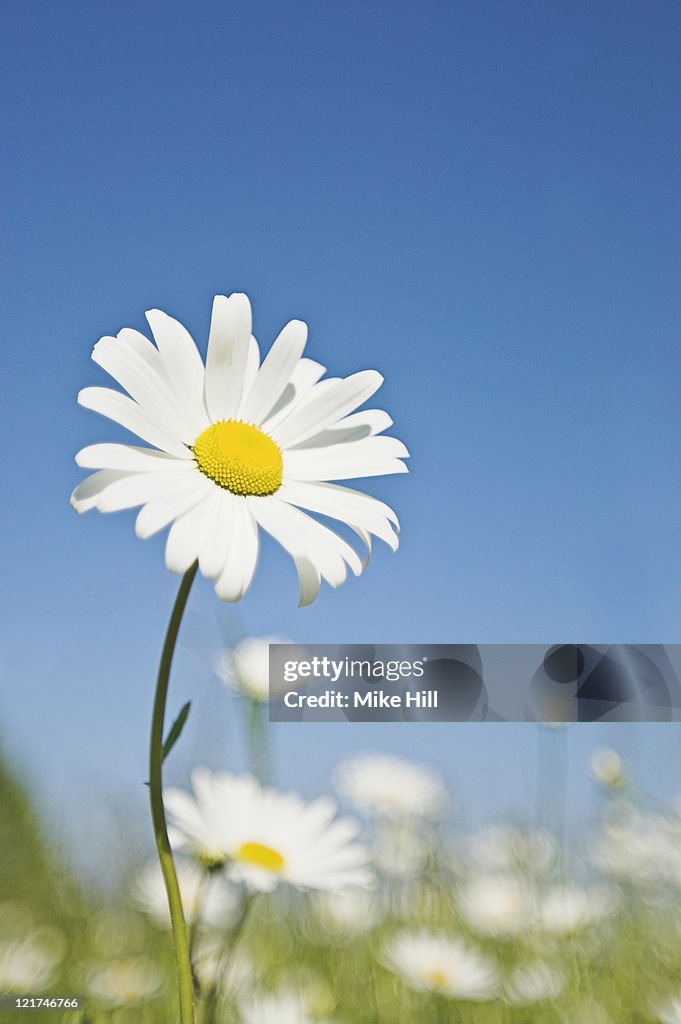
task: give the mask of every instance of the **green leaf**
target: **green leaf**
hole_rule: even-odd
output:
[[[162,761],[165,761],[181,734],[189,714],[191,702],[187,702],[182,708],[179,714],[173,723],[166,739],[163,745],[162,756]]]

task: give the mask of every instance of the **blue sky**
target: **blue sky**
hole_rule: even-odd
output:
[[[298,611],[294,572],[285,557],[266,544],[254,587],[237,613],[220,608],[205,581],[191,595],[199,655],[179,664],[171,698],[176,703],[212,685],[205,658],[220,625],[317,641],[447,642],[680,641],[678,298],[679,12],[675,3],[466,2],[318,4],[36,3],[29,0],[6,11],[0,65],[4,100],[3,279],[6,553],[4,562],[1,733],[21,764],[58,805],[126,791],[142,772],[155,662],[176,583],[162,568],[162,540],[136,541],[132,515],[75,517],[66,499],[80,476],[72,456],[84,444],[117,437],[113,427],[74,404],[79,388],[105,380],[88,358],[94,341],[127,325],[144,329],[143,310],[158,306],[184,321],[204,348],[213,293],[245,290],[254,304],[254,331],[265,348],[288,318],[310,323],[309,353],[339,375],[374,366],[386,376],[380,396],[413,454],[411,476],[373,481],[366,487],[395,506],[403,523],[400,552],[379,551],[364,577]],[[303,785],[301,764],[319,765],[305,789],[324,788],[328,761],[350,745],[380,745],[436,759],[476,805],[511,804],[524,783],[516,758],[527,732],[495,729],[361,732],[279,732],[284,776]],[[670,745],[641,729],[643,769],[668,782],[681,774]],[[466,771],[467,753],[492,773]]]

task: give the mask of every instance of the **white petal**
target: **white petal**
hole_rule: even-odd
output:
[[[209,500],[203,499],[192,509],[175,519],[168,534],[165,553],[165,564],[169,571],[180,574],[184,573],[198,558],[202,546],[214,521],[214,508]]]
[[[191,415],[201,430],[208,426],[209,422],[203,399],[203,392],[205,371],[202,359],[191,335],[181,323],[161,310],[153,309],[145,313],[158,348],[164,371],[172,389],[185,408],[191,411]]]
[[[131,398],[112,389],[100,387],[89,387],[80,391],[77,402],[82,406],[98,413],[116,422],[132,433],[158,448],[181,458],[186,458],[187,448],[181,441],[177,434],[168,434],[145,412]]]
[[[321,583],[321,575],[317,566],[306,554],[307,543],[305,533],[300,524],[280,510],[291,507],[273,497],[268,498],[250,497],[249,501],[251,510],[259,525],[276,540],[293,559],[299,582],[299,607],[304,607],[312,603],[318,595]]]
[[[232,418],[235,414],[241,398],[251,334],[252,317],[250,304],[246,294],[236,293],[228,297],[216,295],[213,305],[206,362],[205,383],[205,403],[212,422]]]
[[[292,320],[284,327],[270,349],[259,370],[249,398],[243,408],[243,416],[247,422],[260,423],[275,406],[283,392],[295,368],[302,356],[307,338],[307,325],[299,320]]]
[[[151,472],[129,474],[119,481],[113,483],[100,494],[96,506],[100,512],[112,512],[134,507],[162,495],[172,493],[175,488],[182,486],[187,474],[181,471],[176,473],[155,471]]]
[[[399,526],[397,518],[393,510],[387,505],[373,497],[343,486],[326,483],[312,483],[293,481],[284,481],[277,495],[282,499],[307,510],[345,522],[358,532],[370,551],[370,539],[368,544],[364,535],[367,531],[384,540],[395,551],[398,543],[390,523]]]
[[[390,456],[387,452],[400,450],[404,447],[396,439],[377,437],[353,444],[336,446],[331,448],[287,451],[283,451],[284,479],[315,481],[340,480],[407,472],[407,468],[399,458]],[[378,450],[376,443],[380,441],[397,442],[392,446],[383,446]]]
[[[197,435],[196,424],[192,423],[189,411],[183,408],[179,400],[171,390],[164,376],[153,370],[140,355],[118,339],[103,337],[94,347],[92,359],[116,380],[140,406],[144,412],[158,424],[164,432],[177,436],[187,443],[192,443]]]
[[[259,546],[257,525],[252,515],[246,498],[238,498],[235,507],[232,541],[224,567],[215,584],[216,593],[220,599],[229,602],[235,602],[241,599],[250,585],[256,566]]]
[[[171,492],[161,493],[149,500],[138,514],[135,526],[137,536],[142,539],[148,538],[166,526],[176,518],[191,509],[208,495],[215,485],[197,469],[196,473],[185,473],[176,482]]]
[[[352,524],[348,524],[351,528],[364,544],[366,549],[366,554],[362,561],[362,569],[366,568],[370,560],[372,552],[372,544],[371,533],[361,527]],[[387,541],[392,550],[396,552],[399,542],[395,534],[391,534],[391,541]]]
[[[154,373],[162,375],[164,371],[162,361],[159,352],[149,339],[142,333],[131,328],[123,328],[117,335],[114,340],[120,345],[126,346],[136,353],[139,357],[145,361],[149,367]]]
[[[258,343],[255,337],[251,336],[249,343],[241,400],[235,417],[244,421],[245,417],[243,411],[247,403],[260,366],[260,351]]]
[[[304,356],[298,363],[277,402],[261,425],[262,429],[269,431],[273,429],[308,397],[327,369],[317,362]]]
[[[286,452],[291,458],[292,463],[299,462],[303,466],[307,460],[318,463],[331,464],[335,461],[347,464],[354,456],[359,461],[377,458],[396,458],[403,459],[409,457],[409,452],[403,442],[396,438],[389,436],[382,435],[365,437],[359,440],[346,443],[338,443],[326,446],[316,446],[308,447],[306,442]]]
[[[312,519],[298,509],[277,498],[267,499],[249,498],[253,513],[259,524],[279,542],[295,560],[303,556],[313,563],[322,576],[333,586],[338,586],[346,579],[345,561],[352,566],[354,573],[361,573],[361,561],[349,545],[326,527]]]
[[[353,442],[379,434],[390,427],[394,422],[386,411],[375,409],[361,411],[350,415],[340,420],[332,427],[310,437],[301,443],[301,447],[307,448],[316,447],[326,447],[337,444]]]
[[[326,526],[318,522],[296,508],[297,512],[305,518],[310,546],[311,557],[317,562],[324,578],[333,586],[337,586],[345,580],[346,576],[345,563],[349,565],[355,575],[359,575],[362,571],[362,561],[349,544],[341,537]],[[344,564],[340,567],[339,560]]]
[[[216,579],[220,574],[225,564],[233,536],[233,525],[237,497],[230,492],[221,488],[216,488],[213,494],[207,499],[211,506],[212,523],[209,527],[199,552],[199,564],[202,575],[210,579]]]
[[[301,442],[333,424],[367,400],[381,385],[383,378],[377,371],[367,370],[335,382],[333,387],[326,389],[298,410],[294,410],[271,434],[280,446],[288,447]]]
[[[135,471],[193,468],[194,463],[191,452],[187,449],[183,458],[153,449],[121,444],[103,443],[89,446],[78,452],[75,458],[76,463],[83,468],[96,468]]]
[[[110,485],[123,479],[130,475],[128,472],[102,469],[87,477],[79,483],[72,493],[70,503],[76,512],[82,513],[96,506],[99,495]]]
[[[319,593],[321,584],[321,577],[319,571],[312,561],[305,557],[295,557],[294,562],[299,581],[299,607],[304,607],[308,606],[315,600]]]

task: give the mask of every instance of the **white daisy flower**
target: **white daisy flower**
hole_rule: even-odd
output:
[[[365,813],[394,818],[423,818],[436,819],[442,816],[447,806],[447,792],[439,776],[426,766],[414,763],[389,754],[367,752],[340,763],[335,772],[335,783],[337,791],[357,808]]]
[[[369,553],[373,534],[396,550],[398,519],[388,506],[364,493],[328,482],[405,472],[406,447],[396,438],[381,436],[393,421],[383,410],[354,411],[375,393],[383,378],[371,369],[346,377],[321,380],[326,368],[302,355],[307,337],[307,325],[295,319],[284,327],[261,364],[258,344],[251,334],[251,306],[245,294],[214,298],[205,368],[192,337],[179,322],[157,309],[146,314],[156,345],[139,332],[127,328],[96,343],[92,357],[128,393],[93,386],[80,391],[78,403],[115,421],[153,447],[98,443],[81,450],[75,458],[80,467],[97,470],[76,488],[70,501],[78,513],[93,508],[106,512],[142,506],[136,521],[137,536],[146,539],[172,523],[165,548],[167,569],[182,574],[197,560],[202,574],[215,581],[216,594],[224,601],[239,601],[251,584],[259,549],[259,527],[269,533],[293,558],[299,577],[301,606],[316,598],[322,577],[335,587],[345,581],[348,565],[357,576],[364,565],[348,542],[306,513],[310,512],[341,521],[358,533]]]
[[[256,997],[240,1005],[240,1013],[243,1024],[314,1024],[313,1019],[310,1015],[304,999],[296,994],[289,993]]]
[[[462,886],[458,896],[459,906],[463,917],[472,929],[482,935],[498,938],[513,936],[526,929],[532,921],[534,910],[533,899],[524,880],[516,876],[508,875],[485,874],[471,879]]]
[[[498,984],[496,965],[493,960],[465,944],[462,940],[444,935],[421,931],[400,933],[387,944],[384,961],[389,969],[401,976],[407,985],[418,991],[431,991],[453,998],[475,1000],[494,999]]]
[[[269,644],[287,644],[288,640],[275,635],[263,637],[247,637],[237,643],[232,650],[223,650],[217,656],[214,664],[215,672],[224,684],[237,693],[260,702],[267,702],[270,697],[269,664]]]
[[[164,797],[171,824],[171,840],[178,848],[191,853],[204,863],[215,865],[225,864],[232,879],[258,891],[272,891],[282,880],[302,889],[327,889],[369,885],[373,879],[367,865],[367,849],[354,841],[359,831],[358,823],[347,818],[335,819],[336,803],[325,796],[306,803],[296,793],[282,793],[268,787],[263,788],[252,775],[213,774],[199,767],[192,772],[193,797],[177,789],[167,790]]]
[[[114,961],[91,968],[87,973],[87,992],[98,1001],[112,1007],[122,1006],[142,1002],[155,996],[159,991],[161,984],[160,974],[151,962],[143,958]]]
[[[216,988],[220,996],[233,998],[252,991],[256,982],[256,967],[254,961],[240,950],[232,950],[227,957],[224,938],[212,932],[207,938],[201,940],[193,957],[193,969],[202,988]]]
[[[541,1001],[556,999],[563,990],[565,982],[564,977],[559,970],[540,960],[515,969],[511,974],[506,983],[504,992],[506,1000],[513,1005],[522,1006]]]
[[[611,887],[604,885],[585,888],[573,882],[550,887],[542,896],[538,912],[538,924],[540,929],[546,932],[558,935],[572,934],[599,923],[615,912],[617,905],[617,895]]]
[[[223,877],[212,875],[206,876],[206,872],[190,861],[186,862],[176,863],[176,872],[186,921],[193,921],[197,916],[203,925],[215,928],[228,928],[237,921],[242,906],[242,899],[238,890]],[[132,894],[138,904],[162,927],[170,926],[170,917],[164,880],[158,862],[150,862],[143,869],[133,885]]]
[[[377,828],[372,845],[372,856],[374,864],[385,877],[393,879],[402,879],[412,878],[422,871],[426,863],[430,848],[425,836],[413,828],[413,822],[409,820],[384,818]]]
[[[656,1009],[656,1019],[662,1024],[681,1024],[681,996],[669,999]]]
[[[620,789],[626,782],[627,778],[624,763],[619,754],[613,748],[603,748],[594,752],[589,763],[590,772],[595,780],[608,789]]]
[[[51,929],[39,929],[33,934],[28,934],[22,938],[0,943],[0,992],[18,994],[29,992],[41,992],[53,981],[55,969],[64,955],[64,942],[60,934],[55,932],[53,939]]]
[[[370,930],[380,918],[380,913],[374,894],[365,888],[356,888],[321,892],[316,895],[314,907],[322,923],[327,930],[337,935],[357,935]]]
[[[552,835],[543,829],[522,829],[507,825],[492,825],[473,836],[469,837],[467,844],[467,857],[472,866],[480,870],[484,869],[493,872],[513,871],[518,870],[533,873],[541,873],[547,871],[555,862],[557,855],[557,844]]]

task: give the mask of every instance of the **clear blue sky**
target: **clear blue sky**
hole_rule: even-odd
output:
[[[678,303],[679,10],[674,2],[565,2],[295,3],[26,3],[5,10],[0,69],[3,98],[3,373],[5,537],[0,731],[39,785],[59,802],[102,791],[123,795],[142,775],[155,662],[177,581],[162,568],[162,540],[136,541],[132,514],[74,516],[67,495],[82,475],[72,460],[78,447],[117,436],[109,424],[75,405],[77,390],[105,380],[88,358],[94,341],[125,326],[144,328],[143,310],[159,306],[184,321],[204,347],[213,293],[245,290],[253,301],[256,335],[265,347],[285,321],[296,316],[310,323],[309,353],[339,375],[376,366],[387,380],[379,396],[413,454],[411,475],[369,484],[401,514],[403,544],[396,557],[380,549],[364,577],[298,611],[294,571],[285,557],[266,544],[256,581],[239,612],[244,629],[318,641],[680,641],[681,513]],[[509,804],[523,782],[514,757],[526,742],[522,729],[359,733],[343,730],[278,733],[278,744],[291,781],[316,764],[306,789],[324,788],[329,761],[349,745],[379,745],[431,755],[476,804]],[[204,581],[191,596],[199,647],[211,647],[219,607]],[[201,659],[179,663],[172,696],[175,705],[211,683]],[[651,738],[642,761],[669,780],[668,746]],[[489,775],[466,770],[473,753],[493,767]]]

